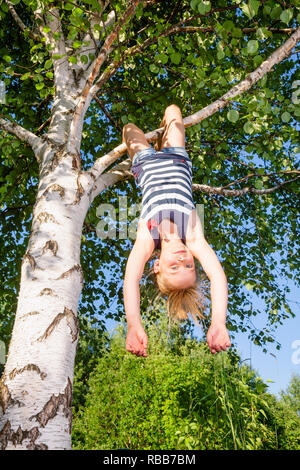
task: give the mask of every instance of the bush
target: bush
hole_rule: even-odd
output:
[[[187,338],[183,341],[179,331],[174,326],[169,332],[167,325],[161,322],[157,325],[150,327],[149,337],[148,358],[140,358],[125,352],[125,328],[121,327],[111,339],[110,348],[98,361],[89,381],[89,391],[84,405],[73,418],[73,449],[116,449],[151,450],[252,449],[250,450],[285,448],[285,424],[275,417],[273,403],[274,397],[266,393],[267,385],[247,366],[239,364],[239,358],[235,352],[223,352],[216,355],[211,354],[206,344]],[[290,448],[299,448],[299,427],[300,421],[298,417],[298,427]]]

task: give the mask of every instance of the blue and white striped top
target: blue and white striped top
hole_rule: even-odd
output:
[[[189,217],[191,212],[195,207],[193,200],[192,189],[192,163],[189,157],[179,155],[170,153],[157,152],[153,155],[139,158],[137,163],[133,165],[131,169],[137,183],[142,188],[142,203],[141,218],[145,220],[155,243],[155,248],[161,248],[160,236],[158,230],[159,223],[164,219],[169,219],[177,225],[179,235],[185,244],[186,229]]]

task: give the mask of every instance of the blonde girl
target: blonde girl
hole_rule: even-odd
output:
[[[211,322],[207,335],[207,342],[212,354],[227,349],[231,344],[226,325],[226,315],[228,294],[226,276],[214,251],[204,237],[200,220],[196,212],[192,192],[192,163],[185,149],[185,131],[180,108],[173,104],[166,108],[161,127],[164,127],[164,132],[155,149],[149,145],[142,130],[132,123],[125,125],[123,129],[123,140],[126,144],[129,155],[132,161],[132,171],[137,184],[142,188],[142,208],[135,242],[127,262],[123,287],[125,310],[128,328],[126,347],[128,351],[139,356],[147,356],[148,339],[141,322],[140,307],[140,292],[139,285],[146,263],[156,249],[160,250],[160,257],[154,261],[153,269],[156,279],[157,286],[161,293],[168,296],[168,314],[176,320],[185,320],[189,314],[196,320],[203,315],[203,304],[199,291],[194,259],[199,261],[210,282],[211,306],[212,311]]]

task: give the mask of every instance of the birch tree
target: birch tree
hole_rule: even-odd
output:
[[[295,166],[293,152],[296,133],[292,123],[300,118],[295,80],[288,87],[295,95],[288,105],[282,102],[278,77],[294,73],[294,63],[289,59],[300,37],[298,6],[271,1],[227,2],[188,1],[167,2],[132,0],[115,2],[91,0],[68,2],[41,0],[7,0],[1,4],[1,38],[6,43],[1,50],[1,73],[6,92],[2,100],[0,122],[2,155],[4,160],[3,211],[8,217],[12,209],[7,193],[19,178],[25,192],[33,185],[35,192],[30,222],[31,226],[27,246],[22,258],[14,324],[1,385],[0,443],[3,449],[71,449],[71,410],[74,363],[79,334],[78,305],[85,279],[81,258],[82,234],[94,230],[93,217],[96,204],[106,200],[112,188],[131,183],[130,163],[121,140],[121,126],[130,120],[144,126],[149,143],[155,142],[163,130],[159,126],[163,108],[172,101],[179,102],[183,109],[190,151],[196,171],[194,182],[195,196],[206,195],[218,206],[217,198],[269,197],[276,193],[288,198],[291,206],[299,171]],[[270,164],[255,168],[240,158],[239,171],[224,173],[222,166],[224,160],[231,161],[235,134]],[[277,162],[269,154],[281,151],[283,138],[292,144],[291,154]],[[220,172],[221,186],[208,176],[215,171]],[[213,136],[211,146],[207,148],[208,141],[202,142],[204,134]],[[204,174],[205,156],[210,159],[206,176],[199,178]],[[254,288],[253,280],[244,277],[249,287]],[[15,162],[19,174],[9,171]],[[30,168],[22,167],[24,160],[30,163]],[[229,277],[236,279],[228,266]],[[219,136],[211,130],[218,127]]]

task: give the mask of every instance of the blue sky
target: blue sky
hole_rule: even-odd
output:
[[[294,309],[297,317],[284,320],[284,323],[275,330],[274,334],[275,340],[281,344],[280,350],[277,350],[275,346],[269,344],[267,347],[268,352],[264,353],[261,347],[255,345],[248,338],[246,333],[236,333],[234,342],[241,358],[250,365],[268,386],[268,392],[278,395],[281,390],[286,390],[289,384],[292,374],[300,374],[300,310],[298,306],[298,310]],[[264,325],[266,321],[266,315],[262,313],[261,319],[256,317],[254,321],[257,327]],[[295,287],[290,293],[299,299],[300,290]],[[195,332],[196,336],[203,337],[200,328],[195,327]]]
[[[248,362],[257,373],[268,385],[269,392],[278,395],[280,391],[286,389],[293,374],[300,374],[300,330],[299,307],[295,319],[286,319],[283,325],[278,328],[275,334],[275,339],[281,343],[281,349],[277,350],[269,346],[267,353],[263,353],[261,348],[252,344],[245,334],[237,334],[237,346],[242,359],[251,358]],[[272,380],[272,383],[265,381]]]

